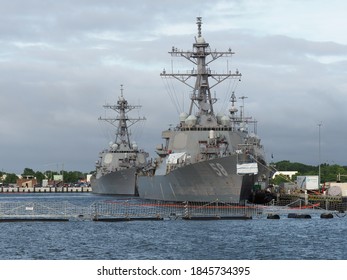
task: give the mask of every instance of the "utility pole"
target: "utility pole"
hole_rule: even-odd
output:
[[[322,123],[321,121],[318,125],[319,129],[318,142],[319,142],[318,145],[319,146],[318,149],[319,165],[319,186],[320,188],[321,178],[321,129]]]

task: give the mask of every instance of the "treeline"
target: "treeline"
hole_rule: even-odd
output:
[[[319,166],[308,165],[296,162],[292,162],[285,160],[278,162],[273,164],[274,168],[279,171],[299,171],[293,178],[294,181],[297,176],[319,175]],[[337,181],[337,176],[340,175],[341,182],[347,182],[347,166],[341,166],[336,164],[330,165],[324,162],[321,166],[321,183]],[[277,184],[281,182],[286,181],[279,176],[277,176],[274,180],[273,184]]]
[[[32,176],[36,178],[38,182],[42,182],[43,179],[53,180],[54,175],[63,175],[63,178],[64,182],[74,183],[79,181],[80,180],[85,180],[87,176],[90,173],[85,173],[78,171],[58,171],[60,172],[48,170],[44,172],[36,171],[33,170],[29,168],[25,168],[21,176]],[[14,184],[19,179],[17,175],[13,173],[9,173],[1,172],[0,170],[0,182],[6,184]]]
[[[64,182],[74,183],[80,180],[84,180],[89,173],[85,173],[78,171],[53,171],[49,170],[44,172],[36,171],[26,167],[21,175],[24,176],[34,176],[38,182],[42,182],[43,179],[53,180],[53,175],[63,175]],[[296,162],[292,162],[284,160],[271,164],[275,170],[282,171],[299,171],[293,178],[295,181],[296,176],[311,175],[319,175],[319,166],[314,166]],[[347,166],[342,166],[335,164],[331,165],[324,163],[321,166],[321,183],[336,181],[338,175],[341,175],[340,178],[342,182],[347,182]],[[16,183],[18,176],[12,173],[5,173],[0,171],[0,182],[5,184],[9,184]],[[278,184],[286,180],[282,177],[278,176],[271,182],[274,184]]]

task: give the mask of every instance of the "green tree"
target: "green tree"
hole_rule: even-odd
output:
[[[295,162],[293,163],[287,160],[285,160],[275,163],[276,170],[283,171],[298,171],[298,175],[297,173],[296,176],[300,176],[319,175],[319,166],[306,165],[304,164]],[[337,164],[331,165],[326,163],[322,163],[321,166],[321,183],[328,182],[336,181],[339,174],[341,175],[341,181],[347,182],[347,167],[338,165]],[[295,180],[295,177],[292,178]],[[274,181],[274,183],[276,182],[278,181]]]
[[[326,182],[337,181],[338,177],[338,175],[347,175],[347,172],[345,168],[341,166],[334,164],[335,165],[323,164],[321,166],[321,180],[322,182]],[[346,181],[346,176],[340,176],[341,181]]]
[[[73,183],[78,182],[78,180],[84,179],[86,178],[86,174],[79,171],[64,171],[64,182],[68,182]]]
[[[5,184],[15,184],[17,182],[18,178],[16,174],[12,173],[8,173],[4,181]]]
[[[315,173],[315,171],[318,175],[318,167],[304,164],[296,162],[293,163],[287,160],[285,160],[275,163],[275,165],[276,169],[280,171],[297,171],[302,175],[310,175]]]
[[[25,168],[22,174],[22,176],[35,176],[35,171],[32,170],[34,169],[26,168]]]
[[[46,178],[45,174],[41,173],[43,172],[37,171],[34,176],[36,177],[38,184],[41,184],[44,179]]]

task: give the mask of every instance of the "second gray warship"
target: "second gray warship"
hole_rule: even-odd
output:
[[[92,190],[93,193],[101,194],[124,195],[137,196],[136,178],[138,170],[144,167],[147,163],[148,153],[139,149],[136,142],[130,142],[130,134],[128,130],[129,127],[141,120],[145,120],[145,118],[132,118],[128,117],[127,113],[132,110],[141,107],[129,105],[127,100],[123,97],[123,86],[121,86],[121,95],[115,105],[103,105],[104,108],[113,110],[117,112],[118,116],[114,118],[100,118],[98,119],[108,122],[116,127],[115,140],[110,143],[108,149],[103,150],[100,154],[99,159],[96,163],[96,172],[91,180]]]
[[[209,68],[209,64],[220,58],[234,55],[231,49],[223,52],[212,51],[209,45],[202,36],[201,31],[202,20],[198,16],[197,21],[198,32],[192,51],[183,51],[173,47],[169,53],[175,57],[182,57],[193,63],[193,69],[186,72],[168,73],[164,70],[160,75],[165,78],[175,78],[192,89],[189,113],[180,113],[180,123],[175,127],[161,132],[165,143],[158,146],[156,152],[159,156],[153,163],[151,167],[147,167],[143,175],[138,177],[138,190],[140,198],[169,201],[177,201],[210,202],[217,201],[240,204],[248,200],[255,184],[265,184],[268,179],[264,150],[256,133],[256,121],[244,115],[244,108],[240,111],[235,107],[236,97],[234,93],[230,91],[231,105],[228,114],[222,115],[216,114],[213,107],[217,100],[211,93],[211,89],[228,78],[240,80],[241,75],[237,70],[233,73],[217,74]],[[254,131],[250,132],[248,128],[250,124],[254,124]],[[213,84],[209,84],[212,79]]]

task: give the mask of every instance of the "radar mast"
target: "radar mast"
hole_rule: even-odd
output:
[[[217,98],[211,96],[211,89],[225,80],[229,78],[241,78],[241,74],[237,69],[235,73],[229,72],[225,74],[212,73],[209,67],[209,64],[221,57],[231,57],[234,53],[230,48],[226,51],[222,52],[216,51],[211,51],[209,44],[205,40],[202,36],[202,18],[197,16],[197,22],[196,22],[198,31],[193,44],[193,51],[181,51],[174,47],[172,49],[169,53],[174,57],[184,57],[195,65],[193,69],[188,73],[168,73],[164,70],[160,75],[163,77],[171,77],[178,80],[192,89],[191,100],[189,111],[189,116],[194,114],[193,110],[196,109],[197,125],[204,126],[213,126],[217,124],[217,119],[214,112],[213,105],[217,100]],[[190,81],[195,79],[194,86]],[[211,79],[213,83],[209,83]]]

